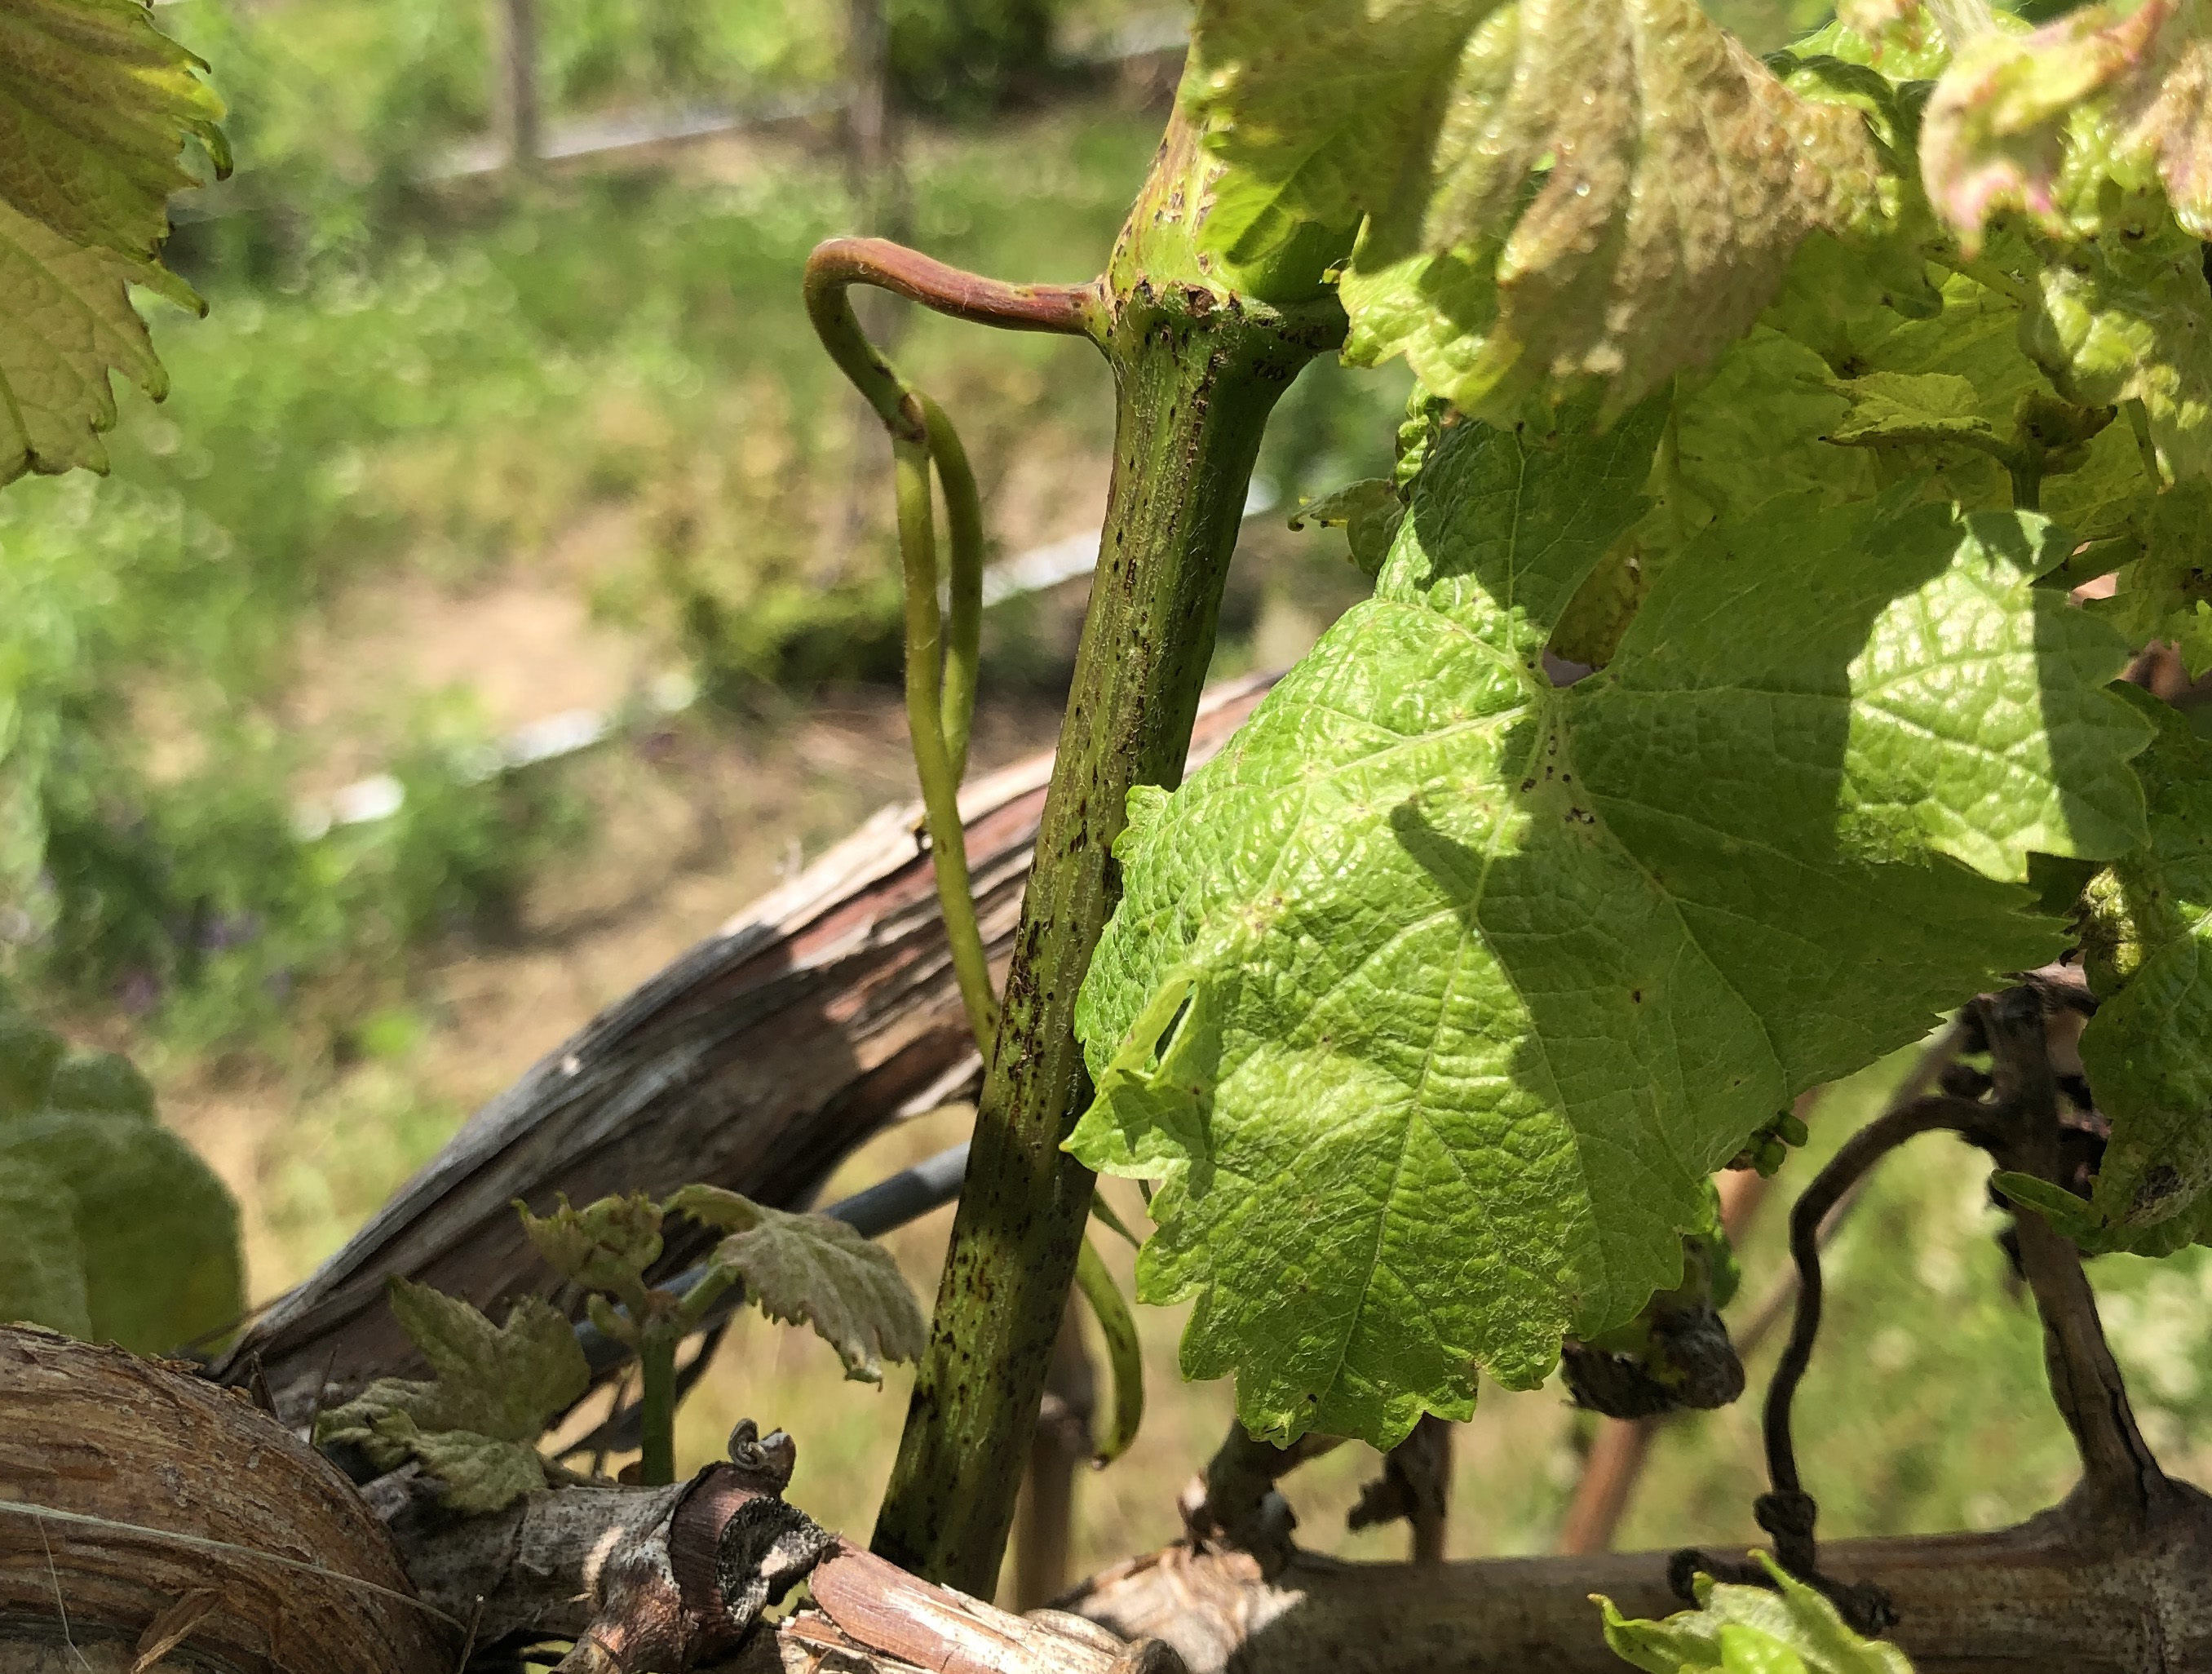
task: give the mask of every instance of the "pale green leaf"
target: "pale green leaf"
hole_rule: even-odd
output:
[[[1997,211],[2016,207],[2053,229],[2070,229],[2106,180],[2131,187],[2160,185],[2189,233],[2212,237],[2212,9],[2202,0],[2149,0],[2124,17],[2102,6],[2080,7],[2026,34],[1992,29],[1962,46],[1934,88],[1925,119],[1922,155],[1926,189],[1943,214],[1972,242]]]
[[[1793,92],[1688,0],[1444,0],[1391,5],[1209,0],[1199,10],[1189,84],[1230,166],[1216,198],[1256,206],[1226,227],[1365,226],[1340,289],[1354,326],[1346,356],[1363,362],[1403,353],[1425,385],[1468,411],[1509,418],[1528,394],[1595,380],[1618,411],[1681,368],[1707,362],[1753,322],[1808,231],[1858,227],[1881,215],[1881,161],[1859,111]],[[1232,252],[1249,258],[1249,231]]]
[[[439,1501],[447,1509],[465,1515],[487,1515],[546,1488],[548,1482],[544,1457],[527,1441],[498,1440],[465,1430],[423,1431],[409,1411],[396,1408],[376,1415],[372,1428],[384,1450],[380,1458],[415,1460],[442,1485]]]
[[[642,1273],[661,1255],[661,1211],[645,1192],[604,1197],[580,1209],[570,1206],[564,1193],[552,1214],[540,1218],[519,1202],[516,1205],[527,1237],[541,1258],[556,1271],[581,1286],[629,1300],[642,1292]]]
[[[2149,842],[2115,863],[2093,886],[2092,974],[2106,995],[2081,1038],[2081,1056],[2099,1106],[2113,1127],[2093,1197],[2106,1219],[2122,1227],[2153,1227],[2192,1211],[2212,1185],[2212,746],[2197,738],[2179,715],[2144,695],[2135,701],[2158,725],[2156,740],[2136,762],[2149,800]]]
[[[2004,446],[1995,425],[1979,410],[1979,395],[1970,380],[1954,374],[1873,372],[1838,385],[1851,403],[1847,415],[1829,431],[1830,440],[1838,444],[1875,447],[1962,444],[1990,452]]]
[[[524,1474],[516,1462],[552,1421],[589,1388],[590,1371],[567,1318],[540,1298],[526,1298],[516,1303],[500,1328],[471,1306],[428,1287],[395,1275],[387,1292],[393,1315],[434,1371],[431,1381],[378,1379],[352,1400],[320,1415],[315,1428],[315,1444],[356,1446],[379,1470],[392,1470],[414,1457],[438,1473],[435,1458],[465,1467],[464,1481],[448,1485],[465,1497],[505,1490]],[[520,1452],[502,1452],[495,1444],[516,1444]]]
[[[2010,514],[1965,520],[1902,495],[1841,508],[1793,496],[1706,533],[1670,560],[1604,673],[1554,691],[1540,654],[1566,600],[1634,518],[1661,415],[1644,411],[1600,438],[1458,429],[1437,444],[1373,600],[1346,614],[1217,758],[1173,794],[1135,794],[1121,854],[1127,892],[1085,982],[1078,1021],[1100,1093],[1069,1144],[1092,1167],[1160,1181],[1139,1281],[1145,1300],[1198,1300],[1182,1349],[1189,1376],[1236,1373],[1247,1427],[1280,1438],[1311,1428],[1394,1444],[1425,1410],[1464,1415],[1478,1366],[1520,1387],[1550,1371],[1563,1333],[1603,1330],[1676,1281],[1704,1182],[1794,1094],[1924,1033],[1935,1013],[2060,947],[2062,928],[2028,912],[2027,851],[2117,855],[2141,840],[2140,796],[2124,762],[2145,729],[2104,687],[2126,659],[2120,639],[2033,581],[2065,551],[2039,519]]]
[[[789,1323],[806,1323],[838,1352],[848,1378],[880,1383],[882,1359],[908,1362],[918,1358],[927,1339],[927,1324],[910,1288],[890,1253],[842,1220],[819,1214],[799,1214],[769,1208],[718,1188],[695,1184],[680,1190],[664,1207],[731,1233],[712,1257],[714,1266],[738,1279],[768,1318]]]
[[[2212,473],[2212,286],[2207,286],[2202,245],[2176,225],[2156,195],[2107,195],[2097,226],[2070,240],[2034,239],[2044,264],[2030,276],[2037,300],[2021,323],[2022,344],[2063,397],[2087,405],[2106,405],[2136,399],[2143,403],[2162,465],[2176,478]]]
[[[1625,1661],[1648,1674],[1912,1674],[1912,1665],[1900,1650],[1887,1642],[1863,1638],[1844,1623],[1832,1604],[1816,1590],[1790,1575],[1763,1553],[1757,1555],[1776,1584],[1771,1588],[1698,1580],[1699,1608],[1656,1622],[1626,1620],[1609,1599],[1599,1598],[1607,1645]]]
[[[198,141],[221,170],[228,163],[218,127],[221,104],[199,77],[199,61],[159,32],[141,0],[11,0],[0,9],[0,483],[28,470],[104,469],[106,458],[97,435],[116,419],[108,374],[120,371],[158,399],[167,382],[125,287],[141,283],[196,307],[190,288],[159,264],[170,193],[198,183],[179,161],[187,140]]]

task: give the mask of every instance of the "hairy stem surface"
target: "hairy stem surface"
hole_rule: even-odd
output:
[[[1154,288],[1141,282],[1117,299],[1104,340],[1119,387],[1115,466],[1100,558],[1003,1005],[1003,1021],[981,1097],[965,1187],[896,1468],[874,1536],[875,1550],[913,1571],[987,1597],[995,1583],[1019,1477],[1006,1462],[1025,1457],[1091,1199],[1092,1176],[1059,1148],[1090,1091],[1072,1022],[1077,994],[1119,888],[1110,852],[1132,785],[1177,783],[1214,635],[1222,587],[1267,415],[1304,363],[1341,333],[1334,307],[1296,319],[1194,285]]]

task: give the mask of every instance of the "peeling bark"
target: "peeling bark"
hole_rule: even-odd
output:
[[[518,1197],[544,1213],[560,1192],[576,1202],[639,1189],[659,1196],[692,1182],[720,1185],[775,1207],[802,1208],[848,1151],[901,1115],[942,1103],[971,1082],[978,1068],[946,948],[931,861],[917,843],[918,804],[888,807],[812,866],[596,1018],[481,1111],[330,1260],[253,1324],[217,1367],[225,1382],[246,1383],[258,1367],[281,1416],[298,1425],[378,1375],[422,1377],[427,1370],[383,1305],[387,1278],[403,1274],[495,1313],[522,1294],[545,1294],[580,1318],[581,1304],[531,1251],[510,1203]],[[1047,752],[977,782],[961,796],[978,916],[994,962],[1008,957],[1053,762]],[[1204,703],[1190,749],[1194,766],[1218,750],[1263,695],[1272,677],[1255,677],[1216,687]],[[715,1234],[674,1228],[652,1277],[658,1281],[701,1259]]]
[[[1194,1674],[1224,1670],[1310,1674],[1619,1674],[1622,1665],[1604,1646],[1590,1593],[1607,1594],[1630,1616],[1662,1616],[1683,1607],[1668,1590],[1667,1552],[1453,1562],[1438,1567],[1350,1564],[1299,1552],[1270,1580],[1249,1555],[1185,1544],[1105,1571],[1064,1603],[1124,1637],[1155,1636],[1176,1648]],[[1992,1533],[1823,1543],[1822,1567],[1849,1582],[1872,1581],[1888,1592],[1901,1618],[1889,1635],[1925,1674],[2194,1674],[2212,1668],[2212,1500],[2187,1490],[2148,1525],[2125,1531],[2070,1503],[2014,1529]]]

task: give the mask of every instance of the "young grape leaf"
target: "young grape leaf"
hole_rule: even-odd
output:
[[[0,1273],[0,1313],[145,1353],[163,1353],[236,1320],[246,1309],[237,1207],[227,1189],[189,1145],[155,1120],[151,1088],[125,1061],[107,1053],[65,1058],[60,1039],[15,1014],[0,1008],[0,1062],[7,1063],[0,1114],[0,1194],[21,1200],[19,1214],[0,1212],[15,1246]]]
[[[1881,160],[1859,111],[1792,92],[1689,0],[1401,0],[1389,6],[1280,0],[1206,0],[1195,25],[1191,90],[1229,167],[1216,201],[1249,203],[1247,213],[1215,215],[1226,252],[1249,260],[1257,229],[1366,224],[1340,289],[1354,326],[1346,356],[1366,362],[1403,353],[1428,387],[1470,411],[1509,417],[1532,391],[1595,379],[1620,411],[1678,369],[1709,361],[1753,323],[1808,232],[1863,225],[1881,216]]]
[[[714,1266],[739,1279],[769,1318],[807,1324],[838,1352],[848,1378],[879,1384],[882,1361],[914,1361],[927,1342],[927,1324],[910,1289],[890,1253],[845,1222],[824,1215],[793,1214],[755,1203],[734,1192],[695,1184],[678,1190],[663,1207],[730,1233],[711,1257]]]
[[[662,1212],[646,1192],[604,1197],[580,1209],[571,1207],[563,1193],[553,1214],[539,1218],[519,1201],[515,1205],[530,1242],[543,1260],[564,1276],[589,1289],[612,1294],[629,1300],[642,1293],[642,1274],[662,1253]]]
[[[2111,179],[2132,187],[2159,181],[2184,227],[2195,238],[2212,237],[2212,7],[2200,0],[2148,0],[2124,18],[2099,5],[2075,9],[2024,34],[1991,28],[1963,46],[1933,90],[1925,116],[1922,155],[1925,187],[1942,213],[1972,244],[1997,210],[2017,207],[2055,230],[2071,231],[2100,183]]]
[[[387,1294],[393,1316],[433,1368],[432,1381],[377,1379],[351,1401],[321,1415],[315,1427],[315,1444],[356,1446],[379,1470],[392,1470],[412,1457],[444,1478],[440,1460],[462,1472],[447,1482],[448,1503],[466,1510],[492,1510],[545,1484],[544,1462],[532,1445],[551,1419],[574,1403],[589,1388],[590,1372],[568,1318],[539,1298],[526,1298],[516,1304],[501,1328],[465,1301],[395,1275]]]
[[[2030,277],[2037,300],[2022,320],[2021,342],[2063,396],[2087,406],[2142,400],[2162,466],[2175,478],[2212,473],[2212,287],[2206,283],[2202,246],[2176,225],[2158,196],[2106,192],[2097,226],[2069,240],[2033,239],[2044,263]]]
[[[222,104],[200,78],[200,61],[157,30],[142,0],[15,0],[0,13],[0,483],[29,470],[104,469],[106,456],[96,435],[116,418],[108,373],[119,370],[158,399],[167,381],[125,287],[145,284],[191,307],[199,306],[188,286],[159,264],[170,193],[198,183],[179,161],[187,140],[198,140],[222,173],[229,164],[219,128]]]
[[[1310,524],[1346,528],[1351,562],[1370,578],[1377,574],[1405,510],[1395,484],[1389,478],[1372,478],[1354,482],[1301,508],[1290,524],[1294,531]]]
[[[1609,1599],[1600,1597],[1607,1643],[1623,1660],[1648,1674],[1912,1674],[1912,1665],[1899,1649],[1885,1642],[1863,1639],[1847,1626],[1831,1603],[1816,1590],[1787,1574],[1765,1554],[1755,1554],[1774,1580],[1774,1589],[1697,1579],[1699,1608],[1656,1622],[1626,1619]]]
[[[528,1441],[498,1440],[467,1430],[423,1431],[408,1409],[395,1408],[376,1415],[370,1422],[377,1446],[371,1457],[381,1468],[391,1469],[411,1458],[442,1485],[438,1500],[447,1509],[466,1515],[488,1515],[548,1487],[544,1457]]]
[[[2153,498],[2145,519],[2143,556],[2119,569],[2112,598],[2091,603],[2136,646],[2162,639],[2174,644],[2192,679],[2212,669],[2212,484],[2194,479]]]
[[[1966,517],[1898,495],[1843,508],[1797,495],[1710,533],[1670,559],[1605,672],[1556,691],[1540,654],[1566,599],[1632,520],[1663,414],[1648,406],[1601,437],[1456,428],[1437,441],[1372,600],[1347,613],[1216,758],[1176,792],[1138,791],[1120,845],[1127,894],[1097,953],[1077,1019],[1099,1093],[1068,1143],[1094,1169],[1159,1180],[1139,1280],[1145,1300],[1198,1300],[1182,1351],[1190,1377],[1239,1373],[1239,1415],[1253,1432],[1284,1439],[1312,1428],[1394,1445],[1425,1410],[1465,1415],[1479,1364],[1510,1386],[1533,1385],[1557,1361],[1562,1331],[1602,1331],[1676,1280],[1703,1182],[1794,1093],[1924,1033],[1932,1015],[1993,977],[2053,955],[2063,931],[2028,911],[2027,851],[2113,855],[2141,841],[2141,794],[2126,766],[2144,724],[2103,690],[2127,655],[2118,636],[2032,581],[2070,545],[2029,514]]]
[[[2136,761],[2148,800],[2148,842],[2116,862],[2091,886],[2090,973],[2104,1000],[2080,1040],[2082,1062],[2099,1106],[2113,1127],[2092,1200],[2106,1221],[2122,1228],[2150,1228],[2197,1210],[2212,1184],[2212,746],[2198,739],[2179,712],[2130,689],[2134,703],[2158,727],[2154,743]]]

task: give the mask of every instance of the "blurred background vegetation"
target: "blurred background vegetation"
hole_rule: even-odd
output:
[[[910,782],[896,691],[896,588],[880,447],[813,342],[797,292],[806,250],[870,217],[945,259],[1017,279],[1076,280],[1097,271],[1157,140],[1179,58],[1177,15],[1136,0],[884,0],[882,65],[897,131],[890,182],[856,180],[841,119],[850,63],[846,7],[823,0],[539,0],[535,67],[547,161],[503,167],[495,8],[436,0],[168,0],[161,20],[213,63],[240,167],[184,204],[172,258],[211,304],[204,321],[149,304],[175,393],[161,406],[126,399],[109,477],[21,482],[0,495],[0,977],[79,1043],[127,1049],[155,1078],[164,1109],[240,1196],[253,1294],[272,1295],[331,1251],[465,1116],[560,1039]],[[2069,1450],[2043,1396],[2032,1314],[2006,1280],[1977,1169],[1934,1141],[1869,1194],[1837,1247],[1833,1312],[1802,1424],[1826,1532],[1990,1525],[2047,1504],[2070,1475]],[[1104,368],[1082,344],[898,319],[900,358],[959,418],[981,476],[997,557],[1095,531],[1106,491],[1112,403]],[[1386,468],[1405,379],[1321,365],[1302,378],[1273,423],[1227,611],[1218,673],[1290,661],[1358,592],[1339,536],[1284,527],[1297,502]],[[685,1416],[687,1469],[744,1413],[799,1432],[799,1497],[830,1522],[864,1531],[887,1468],[904,1396],[843,1384],[805,1336],[740,1325]],[[1460,1441],[1455,1551],[1537,1551],[1554,1542],[1593,1429],[1553,1391],[1486,1397]],[[1146,1313],[1153,1406],[1137,1451],[1084,1486],[1076,1558],[1085,1567],[1171,1536],[1176,1489],[1226,1425],[1228,1390],[1175,1383],[1175,1314]],[[2212,1407],[2211,1274],[2191,1257],[2158,1269],[2105,1263],[2112,1324],[2158,1440],[2194,1469]],[[1749,1406],[1668,1428],[1624,1531],[1636,1543],[1749,1540],[1756,1415]],[[976,761],[985,768],[1050,742],[1083,600],[1079,578],[994,612]],[[1307,1539],[1352,1553],[1394,1554],[1396,1534],[1343,1535],[1342,1512],[1373,1462],[1346,1448],[1295,1479]],[[958,1137],[944,1115],[884,1135],[845,1166],[842,1190]],[[1743,1318],[1777,1281],[1782,1202],[1809,1169],[1796,1157],[1747,1246]],[[1714,9],[1764,47],[1826,11],[1778,0],[1712,0]],[[1817,1154],[1881,1098],[1893,1064],[1832,1094],[1814,1124]],[[945,1236],[942,1214],[894,1241],[927,1297]]]

